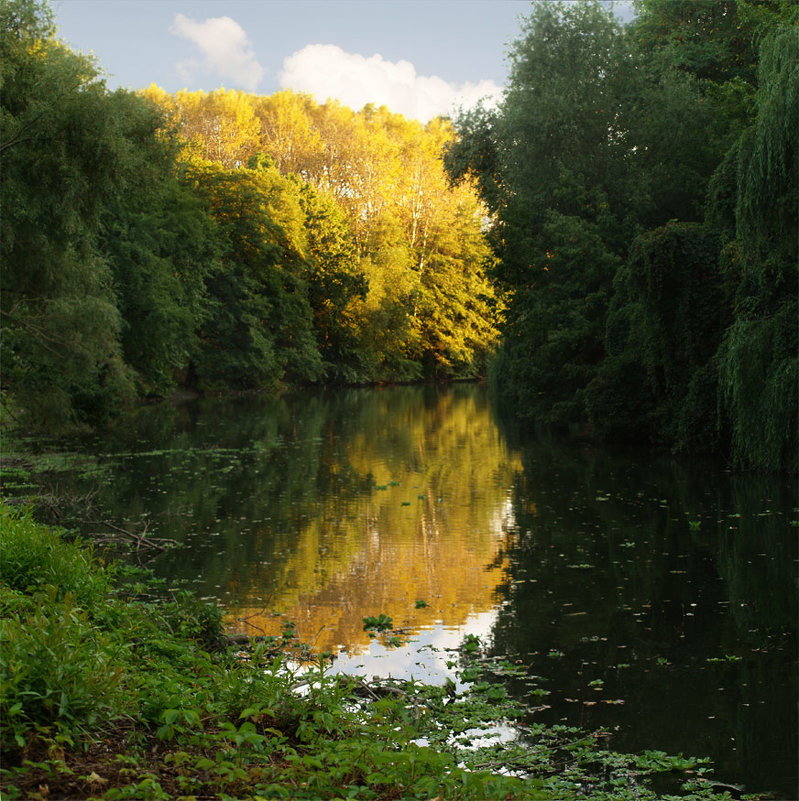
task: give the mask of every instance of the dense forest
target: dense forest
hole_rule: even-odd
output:
[[[2,405],[4,418],[52,432],[76,424],[101,425],[126,403],[183,389],[206,391],[272,388],[281,384],[357,383],[477,377],[487,373],[524,418],[545,424],[577,426],[607,440],[634,438],[686,452],[721,452],[741,466],[797,469],[797,7],[792,0],[637,0],[635,21],[624,26],[599,2],[534,3],[509,53],[510,78],[501,105],[423,124],[371,105],[357,111],[289,91],[263,97],[230,90],[167,93],[155,85],[137,92],[107,89],[98,64],[59,42],[52,12],[44,0],[0,0],[0,201],[2,205]]]
[[[799,95],[798,4],[776,0],[635,0],[636,19],[625,28],[599,3],[536,3],[510,51],[510,77],[500,109],[479,109],[460,117],[445,160],[452,176],[475,179],[494,222],[489,234],[498,262],[493,275],[507,303],[501,346],[492,370],[498,387],[525,417],[557,425],[580,424],[605,438],[642,440],[689,452],[724,452],[737,464],[767,469],[797,466],[797,99]]]
[[[482,372],[498,335],[494,323],[498,302],[486,272],[492,258],[482,230],[484,211],[473,188],[449,186],[440,153],[454,133],[450,122],[436,119],[426,126],[371,106],[356,113],[333,102],[320,106],[309,97],[285,91],[267,98],[226,90],[169,95],[154,86],[142,92],[108,91],[95,63],[58,42],[49,6],[30,0],[3,0],[1,26],[3,264],[4,408],[48,429],[76,422],[101,423],[123,402],[139,397],[164,396],[179,386],[202,391],[275,387],[276,383],[367,382],[474,376]]]

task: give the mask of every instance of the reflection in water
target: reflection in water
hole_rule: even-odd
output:
[[[797,675],[796,642],[797,586],[796,490],[792,482],[769,476],[731,476],[710,462],[681,463],[650,456],[635,461],[597,451],[515,440],[524,460],[513,491],[513,519],[504,556],[510,567],[492,643],[494,652],[523,656],[535,673],[547,678],[549,708],[535,720],[617,729],[611,744],[620,751],[647,748],[712,756],[720,777],[745,784],[750,791],[773,791],[781,798],[793,797],[797,789]]]
[[[187,581],[202,595],[221,599],[234,626],[250,633],[279,633],[283,619],[295,622],[302,639],[339,654],[333,669],[443,681],[464,633],[479,634],[494,652],[524,661],[551,695],[535,699],[536,720],[615,728],[613,748],[635,751],[651,748],[713,757],[719,778],[788,798],[796,791],[796,639],[797,497],[792,481],[732,475],[713,464],[607,453],[576,444],[521,437],[489,404],[482,386],[461,385],[445,389],[406,387],[221,400],[145,410],[107,456],[112,473],[103,495],[109,517],[135,525],[147,518],[155,535],[179,540],[185,547],[153,563],[160,576]],[[390,615],[408,645],[392,649],[383,637],[372,641],[362,629],[364,616]],[[523,683],[514,689],[524,701],[530,688]]]
[[[359,653],[372,643],[363,628],[364,616],[386,614],[406,637],[432,625],[459,631],[469,616],[494,609],[505,568],[501,558],[510,488],[521,461],[508,451],[492,419],[485,393],[468,384],[442,390],[429,387],[353,390],[281,399],[247,398],[210,401],[176,411],[171,425],[160,416],[160,428],[153,429],[153,417],[143,414],[138,431],[110,457],[119,465],[106,502],[134,521],[143,515],[157,522],[158,535],[175,539],[186,546],[178,559],[168,554],[154,565],[166,578],[188,580],[201,595],[222,599],[233,627],[251,634],[279,632],[283,619],[294,621],[301,637],[318,649]]]
[[[339,429],[340,419],[323,433],[328,446],[327,467],[335,476],[357,477],[358,492],[333,492],[321,498],[305,519],[277,522],[278,527],[291,527],[291,552],[280,562],[280,573],[265,606],[261,578],[249,571],[234,578],[231,618],[241,620],[247,633],[277,633],[280,625],[268,612],[281,611],[315,647],[336,652],[339,646],[357,654],[371,643],[363,627],[364,616],[386,614],[409,635],[437,623],[449,627],[461,625],[469,615],[489,610],[496,604],[495,589],[504,577],[504,566],[497,558],[503,543],[508,489],[520,464],[504,446],[490,416],[485,397],[472,391],[439,393],[418,388],[375,395],[377,403],[361,404],[345,430]]]

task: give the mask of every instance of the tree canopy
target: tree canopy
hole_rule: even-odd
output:
[[[796,469],[797,365],[797,72],[799,68],[796,5],[781,2],[637,0],[634,22],[623,27],[601,3],[584,0],[574,3],[536,2],[510,50],[510,79],[500,107],[467,112],[456,121],[458,137],[449,144],[445,162],[453,181],[471,178],[494,217],[489,237],[499,262],[493,274],[508,297],[507,320],[494,370],[498,390],[514,398],[521,415],[548,423],[580,425],[608,438],[636,438],[684,450],[723,450],[739,465]]]
[[[141,396],[164,396],[179,386],[200,391],[275,387],[277,383],[364,382],[481,375],[496,341],[499,300],[485,273],[492,258],[482,233],[484,210],[472,187],[449,187],[440,150],[455,134],[446,120],[435,120],[427,126],[369,105],[358,113],[336,103],[320,105],[307,96],[285,92],[267,97],[226,90],[169,94],[155,86],[138,92],[107,90],[99,66],[59,42],[50,9],[45,0],[2,0],[0,7],[0,125],[2,240],[3,407],[7,414],[48,430],[102,422],[121,405]]]
[[[509,51],[509,77],[502,103],[423,124],[371,104],[356,110],[286,90],[266,97],[222,88],[209,92],[108,91],[98,65],[60,43],[46,0],[0,0],[0,172],[4,413],[46,429],[103,422],[123,403],[184,388],[200,391],[270,388],[284,383],[375,382],[489,376],[522,417],[611,439],[641,439],[677,450],[723,452],[738,466],[797,468],[797,145],[799,81],[798,9],[791,0],[635,0],[635,19],[625,26],[600,1],[534,2]]]

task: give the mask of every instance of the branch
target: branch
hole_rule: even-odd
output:
[[[20,318],[0,310],[0,316],[24,329],[29,332],[38,343],[40,345],[54,355],[59,357],[63,357],[63,350],[58,350],[47,343],[62,344],[58,341],[45,333],[44,329],[28,320]]]
[[[171,546],[176,546],[179,544],[175,540],[164,538],[153,539],[146,536],[148,528],[146,522],[140,535],[122,528],[108,521],[103,520],[92,522],[96,525],[103,525],[111,529],[126,538],[130,539],[136,543],[136,550],[138,551],[143,547],[155,549],[162,552]]]

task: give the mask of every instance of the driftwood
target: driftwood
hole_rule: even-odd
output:
[[[353,689],[354,694],[360,697],[376,700],[380,698],[392,695],[404,698],[408,698],[408,693],[396,686],[390,683],[390,680],[382,679],[370,684],[361,679],[355,685]]]
[[[727,792],[735,798],[739,798],[746,789],[744,785],[731,784],[711,779],[699,778],[698,781],[710,787],[715,792]]]
[[[166,538],[153,538],[147,536],[148,525],[145,520],[142,532],[136,533],[120,527],[106,520],[93,521],[93,525],[101,525],[111,529],[113,533],[107,534],[95,533],[91,535],[98,541],[126,540],[135,543],[137,553],[143,549],[150,549],[164,552],[169,548],[178,546],[177,541]]]

